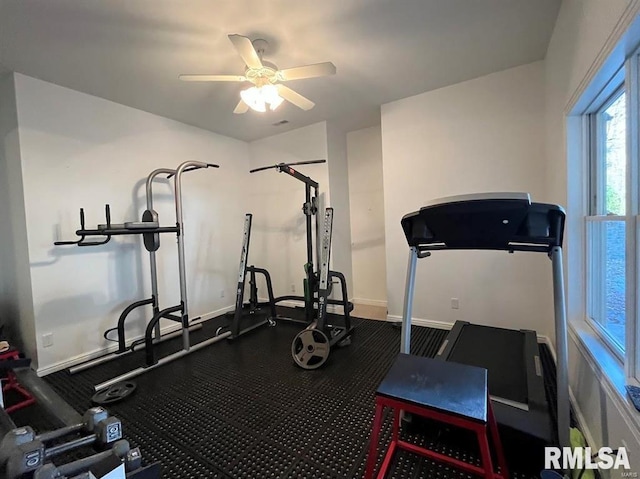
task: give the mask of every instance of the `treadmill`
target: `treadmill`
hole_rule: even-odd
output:
[[[569,409],[566,318],[562,267],[562,245],[565,217],[564,209],[557,205],[532,202],[528,193],[488,193],[448,197],[432,201],[417,211],[405,215],[400,222],[410,249],[405,292],[400,352],[410,354],[411,321],[417,259],[429,257],[435,250],[500,250],[512,253],[521,251],[543,253],[551,259],[554,297],[557,368],[557,387],[558,437],[560,446],[569,446]],[[487,368],[489,372],[489,390],[497,421],[516,430],[524,432],[549,443],[553,442],[554,436],[544,388],[544,383],[536,332],[529,330],[514,330],[477,325],[458,320],[438,352],[436,358]]]

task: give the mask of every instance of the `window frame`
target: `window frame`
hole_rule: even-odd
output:
[[[631,69],[628,61],[621,66],[597,95],[583,113],[585,133],[587,140],[585,156],[588,176],[585,183],[587,204],[584,220],[585,248],[584,254],[585,321],[620,362],[628,366],[630,362],[625,359],[629,351],[633,351],[635,343],[635,320],[628,320],[636,317],[629,314],[630,290],[629,263],[633,258],[629,246],[629,193],[631,153],[630,142],[633,135],[630,130],[630,105],[633,100],[627,72]],[[608,330],[591,316],[593,300],[598,294],[604,296],[604,289],[601,284],[594,288],[592,278],[596,277],[598,282],[602,277],[601,270],[604,264],[604,258],[597,262],[598,274],[593,274],[595,261],[591,261],[592,253],[591,229],[594,224],[608,221],[623,221],[625,225],[625,344],[621,347]],[[626,166],[625,215],[606,215],[606,207],[606,185],[605,162],[601,161],[604,156],[600,150],[604,145],[599,114],[613,104],[623,92],[626,96]],[[640,371],[640,364],[636,364],[636,357],[632,358],[634,371]],[[598,307],[605,308],[601,297]],[[630,323],[633,323],[633,331],[630,331]],[[603,227],[601,234],[606,234]],[[637,52],[633,56],[637,59]],[[605,211],[603,215],[598,211]]]
[[[603,133],[599,119],[600,113],[610,107],[623,93],[627,95],[628,102],[628,94],[625,81],[617,76],[612,79],[612,86],[619,83],[615,89],[600,103],[594,101],[594,105],[598,106],[587,113],[589,128],[589,136],[590,140],[589,151],[589,168],[590,178],[588,190],[589,198],[588,206],[589,204],[588,217],[605,216],[621,216],[593,213],[595,212],[606,209],[606,181],[604,181],[606,168],[604,162],[597,161],[603,156],[603,151],[595,151],[603,147]],[[609,93],[608,89],[603,92]],[[593,193],[597,191],[599,195]]]
[[[626,219],[626,249],[627,253],[626,274],[627,280],[626,309],[627,315],[633,319],[626,324],[626,347],[627,355],[625,363],[625,375],[640,382],[640,355],[638,351],[640,340],[638,321],[638,311],[640,311],[640,294],[637,289],[639,282],[638,275],[640,271],[640,250],[638,228],[640,224],[639,218],[640,206],[640,132],[639,128],[640,122],[640,46],[625,60],[626,72],[626,80],[628,94],[627,101],[627,175],[626,184],[627,190]]]

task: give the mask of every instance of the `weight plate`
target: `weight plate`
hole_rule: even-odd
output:
[[[93,404],[104,405],[112,404],[123,400],[133,394],[137,386],[135,382],[131,381],[122,381],[124,382],[117,383],[96,393],[91,399]]]
[[[292,356],[296,364],[304,369],[311,370],[319,368],[325,363],[329,356],[330,350],[329,338],[321,331],[317,329],[305,329],[296,335],[292,343]]]

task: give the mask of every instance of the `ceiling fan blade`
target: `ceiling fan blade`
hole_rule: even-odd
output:
[[[243,114],[247,112],[249,108],[249,106],[241,99],[233,111],[233,113],[238,114]]]
[[[241,35],[231,34],[228,37],[247,66],[251,68],[262,68],[262,63],[250,39]]]
[[[316,104],[293,90],[282,84],[277,85],[278,92],[281,97],[298,107],[306,111],[312,109]]]
[[[281,70],[278,73],[282,80],[285,81],[334,75],[336,72],[336,66],[329,62],[315,64],[297,67]]]
[[[204,82],[243,82],[247,80],[246,77],[239,75],[217,75],[195,74],[181,74],[178,78],[183,81]]]

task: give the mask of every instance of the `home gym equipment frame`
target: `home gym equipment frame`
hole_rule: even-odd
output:
[[[532,203],[527,193],[492,193],[451,197],[433,201],[422,208],[403,217],[401,223],[410,249],[407,272],[401,335],[400,353],[410,353],[412,311],[417,260],[430,256],[432,251],[443,250],[499,250],[513,253],[517,251],[545,253],[551,258],[553,285],[557,371],[557,422],[559,445],[569,447],[570,408],[568,388],[568,364],[566,316],[562,261],[562,245],[565,217],[562,207],[550,204]],[[526,382],[533,400],[529,412],[493,399],[498,421],[502,412],[529,427],[533,421],[523,417],[532,412],[538,420],[543,413],[539,403],[544,396],[541,365],[536,350],[531,343],[531,332],[525,332],[529,339],[523,341],[524,348],[523,355],[527,354],[528,374]],[[449,357],[458,340],[461,329],[466,325],[456,323],[437,355],[444,359]],[[486,354],[500,354],[500,350],[485,343]],[[484,327],[491,334],[497,337],[505,329]]]
[[[296,364],[302,368],[310,370],[319,368],[327,361],[331,349],[334,345],[345,346],[351,344],[351,335],[353,330],[348,310],[345,307],[345,322],[344,327],[328,324],[327,319],[327,306],[330,302],[332,272],[329,270],[332,235],[333,213],[333,208],[326,208],[325,211],[320,252],[318,291],[318,302],[317,319],[306,328],[295,336],[291,348],[292,356]],[[341,281],[343,298],[347,298],[347,294],[345,282]]]
[[[307,263],[305,265],[304,296],[289,295],[274,297],[270,273],[265,269],[246,265],[249,249],[252,215],[246,214],[236,299],[236,306],[230,328],[232,339],[266,324],[274,325],[274,319],[304,324],[308,326],[294,338],[291,348],[293,358],[296,364],[305,369],[315,369],[323,365],[328,358],[331,347],[335,345],[344,346],[350,344],[353,329],[350,316],[353,306],[348,300],[346,280],[343,274],[329,269],[330,253],[332,236],[333,208],[325,208],[322,235],[317,217],[319,193],[319,183],[294,169],[293,166],[326,163],[325,159],[289,163],[282,163],[250,170],[250,174],[272,169],[289,175],[305,184],[305,201],[302,210],[305,215]],[[304,302],[304,320],[277,316],[276,304],[283,301],[297,301]],[[343,306],[344,326],[329,324],[327,320],[327,308],[329,304]],[[266,283],[268,298],[266,302],[259,302],[256,283],[256,273],[263,274]],[[342,297],[338,300],[330,298],[334,278],[340,283]],[[243,329],[240,324],[242,320],[256,314],[261,314],[263,318]],[[244,295],[247,272],[250,272],[250,296],[248,304],[244,304]],[[318,248],[314,255],[314,229]],[[261,309],[268,306],[267,315]],[[315,229],[313,223],[315,217]]]
[[[273,169],[280,173],[285,173],[305,184],[305,199],[302,210],[305,215],[306,245],[307,261],[305,265],[304,296],[286,295],[268,299],[275,304],[285,301],[298,301],[304,303],[305,320],[301,320],[278,316],[278,320],[290,321],[310,325],[316,318],[315,305],[316,301],[315,294],[318,289],[318,271],[321,260],[319,249],[314,256],[313,235],[320,242],[320,226],[317,220],[318,204],[320,195],[318,182],[294,169],[292,166],[327,163],[324,159],[286,163],[281,163],[274,165],[257,168],[249,171],[253,173]],[[340,300],[334,299],[327,299],[327,304],[342,306],[345,321],[350,321],[349,315],[354,306],[348,300],[348,294],[346,284],[346,279],[342,273],[335,271],[328,271],[329,284],[335,279],[340,283],[343,296]],[[312,222],[315,217],[315,228]]]
[[[229,330],[214,337],[200,342],[194,345],[190,343],[190,330],[195,329],[190,324],[187,293],[184,241],[184,230],[182,192],[182,174],[189,171],[219,167],[218,165],[194,161],[185,161],[175,169],[160,168],[153,171],[148,175],[146,182],[146,209],[142,216],[142,221],[122,224],[111,224],[110,209],[106,205],[106,224],[100,225],[95,229],[85,229],[84,210],[80,210],[81,227],[75,234],[81,238],[76,241],[58,241],[55,245],[95,246],[108,243],[113,235],[142,235],[145,248],[150,252],[151,297],[133,303],[123,310],[119,318],[117,327],[105,332],[105,339],[113,331],[117,331],[118,350],[70,368],[72,374],[130,353],[139,345],[144,344],[145,352],[145,365],[94,386],[96,392],[118,383],[135,377],[221,340],[231,335]],[[174,233],[177,239],[180,294],[180,303],[163,309],[159,307],[156,252],[160,245],[160,237],[161,233]],[[160,175],[166,175],[166,178],[173,178],[176,226],[159,226],[157,213],[153,209],[153,180]],[[133,310],[150,304],[153,309],[152,319],[147,323],[144,340],[135,341],[127,346],[124,328],[125,320]],[[182,350],[159,359],[155,356],[154,345],[160,342],[178,336],[182,336]],[[167,319],[180,323],[180,330],[165,335],[161,334],[160,319]],[[105,237],[98,241],[88,241],[86,237]]]
[[[234,339],[253,330],[265,325],[275,326],[276,310],[273,293],[273,288],[269,272],[265,269],[247,265],[249,252],[252,221],[252,214],[246,214],[245,217],[243,237],[237,286],[236,293],[235,310],[231,313],[232,319],[230,327],[231,334],[228,339]],[[269,300],[265,303],[259,302],[256,278],[256,274],[262,274],[265,279]],[[244,302],[245,287],[247,272],[250,276],[249,282],[250,292],[248,304]],[[242,328],[242,322],[244,318],[259,319],[248,327]],[[261,309],[265,306],[269,309],[265,312]]]
[[[346,315],[344,327],[327,324],[327,306],[331,290],[329,265],[332,234],[333,208],[326,208],[324,218],[324,225],[321,244],[318,289],[318,306],[316,319],[295,337],[291,345],[292,356],[296,364],[305,369],[317,369],[325,363],[329,356],[330,348],[337,344],[344,346],[350,344],[350,336],[352,329],[350,317]],[[230,328],[232,334],[228,339],[234,339],[264,325],[275,326],[276,310],[271,279],[267,270],[253,266],[247,266],[247,258],[249,250],[252,215],[248,213],[245,217],[244,231],[236,299],[236,306]],[[264,275],[267,286],[269,300],[263,303],[258,300],[256,281],[256,272]],[[250,275],[250,295],[248,303],[243,303],[246,275],[248,271]],[[249,326],[241,329],[242,318],[259,318]],[[347,293],[344,289],[341,293],[346,297]],[[269,309],[263,311],[263,306]]]

